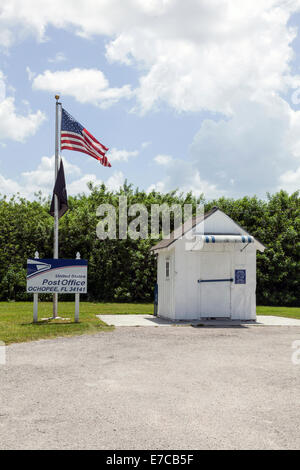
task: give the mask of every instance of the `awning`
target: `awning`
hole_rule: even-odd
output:
[[[204,243],[240,243],[245,244],[254,243],[254,237],[246,235],[202,235],[196,237],[200,239],[198,241],[203,240]]]

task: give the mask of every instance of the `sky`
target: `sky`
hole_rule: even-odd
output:
[[[110,190],[117,190],[125,180],[146,191],[156,190],[164,192],[176,189],[198,195],[204,193],[207,200],[218,197],[265,196],[282,188],[291,193],[300,187],[300,0],[150,0],[0,0],[0,194],[9,196],[18,192],[24,197],[33,199],[36,192],[41,191],[46,196],[51,195],[54,183],[55,94],[59,92],[64,108],[110,150],[107,155],[113,167],[107,169],[85,154],[62,150],[68,194],[88,193],[87,182],[105,183]]]

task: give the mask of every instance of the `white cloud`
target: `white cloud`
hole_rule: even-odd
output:
[[[207,199],[215,198],[227,195],[227,192],[221,191],[217,189],[215,185],[210,184],[206,181],[202,181],[199,172],[197,172],[191,177],[186,179],[176,186],[175,187],[173,183],[172,178],[168,177],[156,183],[152,184],[148,187],[147,192],[150,192],[154,190],[158,192],[165,193],[176,189],[180,192],[187,193],[191,192],[197,197],[204,194]]]
[[[50,157],[43,156],[36,169],[30,171],[22,172],[19,181],[14,181],[1,175],[0,176],[0,193],[8,195],[16,194],[18,192],[24,197],[31,199],[33,199],[35,193],[41,191],[44,196],[51,195],[54,184],[54,168],[55,156]],[[70,179],[81,176],[81,171],[79,167],[71,163],[65,158],[63,160],[65,173],[67,181]],[[86,186],[83,190],[87,190]]]
[[[63,0],[42,0],[38,9],[35,0],[11,0],[7,2],[2,1],[0,24],[2,43],[6,46],[28,34],[33,34],[40,40],[45,39],[45,32],[48,25],[60,28],[70,28],[82,36],[104,35],[111,38],[107,45],[107,59],[121,63],[138,65],[141,72],[140,84],[137,95],[142,110],[147,111],[163,100],[180,111],[195,111],[207,109],[229,114],[232,110],[232,98],[238,94],[252,96],[257,90],[270,91],[282,91],[294,80],[290,72],[289,63],[293,55],[291,44],[296,34],[295,30],[288,26],[289,16],[300,8],[300,0],[262,0],[258,2],[243,0],[243,9],[239,0],[190,0],[187,5],[181,0],[80,0]]]
[[[55,156],[50,157],[43,156],[36,169],[22,173],[18,181],[7,178],[0,174],[0,194],[10,196],[17,193],[31,200],[34,199],[34,194],[41,191],[44,197],[52,194],[54,183],[54,166]],[[106,172],[107,180],[101,179],[94,174],[84,174],[78,166],[71,163],[63,156],[64,169],[66,178],[67,192],[70,195],[75,195],[81,193],[89,193],[87,183],[91,182],[95,185],[99,185],[103,183],[111,190],[118,190],[123,185],[125,178],[122,172],[118,171],[112,173],[109,171]]]
[[[36,75],[36,73],[32,72],[29,66],[27,66],[26,69],[26,71],[28,78],[29,81],[32,81]]]
[[[211,198],[226,194],[227,192],[224,188],[218,189],[215,184],[210,183],[204,179],[202,177],[199,170],[191,162],[178,159],[172,159],[172,158],[164,162],[164,165],[166,172],[162,179],[153,184],[148,188],[148,192],[155,190],[161,192],[167,192],[176,189],[185,193],[191,192],[195,195],[198,196],[204,193],[207,198]]]
[[[44,191],[52,190],[54,183],[54,171],[55,157],[53,156],[51,157],[43,156],[36,170],[25,172],[22,173],[22,177],[25,187],[34,185]],[[64,157],[63,161],[65,174],[66,176],[70,175],[70,176],[74,175],[77,176],[81,174],[81,171],[79,167],[70,163]]]
[[[190,159],[195,169],[200,171],[202,178],[215,184],[219,189],[230,188],[230,193],[234,196],[249,194],[265,195],[267,191],[276,191],[278,184],[283,181],[280,176],[288,170],[300,164],[300,111],[293,111],[283,99],[273,96],[268,101],[240,103],[239,107],[231,119],[217,122],[210,120],[205,120],[195,137],[190,152]]]
[[[64,2],[57,0],[36,0],[10,0],[9,2],[1,0],[0,5],[0,38],[2,46],[9,47],[15,42],[20,40],[29,35],[33,35],[40,41],[46,40],[46,28],[50,25],[59,28],[68,28],[72,25],[72,30],[77,34],[84,37],[88,37],[92,35],[108,35],[115,34],[117,30],[124,27],[127,22],[128,28],[134,25],[140,19],[143,8],[139,6],[137,1],[111,0],[64,0]]]
[[[50,58],[48,58],[48,62],[51,63],[58,63],[66,61],[67,59],[64,53],[62,52],[57,52],[55,56]]]
[[[275,192],[279,187],[291,192],[300,188],[300,111],[292,110],[286,101],[273,94],[267,98],[263,96],[255,101],[242,102],[236,107],[234,115],[229,119],[216,121],[209,119],[204,120],[198,132],[194,138],[186,161],[177,159],[170,161],[159,158],[154,159],[165,166],[165,177],[160,178],[159,184],[168,190],[176,188],[185,191],[192,190],[198,193],[204,192],[208,198],[224,195],[238,197],[248,194],[256,194],[261,197],[265,196],[267,192]]]
[[[294,57],[293,44],[297,31],[289,25],[291,15],[300,10],[300,0],[243,0],[241,8],[241,0],[189,0],[188,4],[180,0],[68,0],[42,0],[42,8],[36,8],[36,0],[11,0],[3,3],[0,18],[0,41],[6,47],[28,34],[33,34],[40,40],[44,40],[47,26],[70,29],[81,36],[103,35],[107,37],[106,57],[110,61],[135,67],[139,76],[139,85],[133,93],[128,84],[120,88],[111,88],[104,74],[98,69],[77,69],[53,72],[47,71],[34,78],[33,85],[37,88],[71,95],[81,102],[96,102],[98,106],[107,107],[121,99],[135,96],[137,101],[136,109],[144,113],[165,104],[180,112],[212,111],[214,118],[203,122],[192,144],[189,159],[185,164],[190,172],[184,172],[177,159],[173,171],[163,180],[166,187],[182,186],[206,187],[208,192],[229,190],[234,194],[257,192],[261,194],[293,178],[291,171],[299,166],[300,140],[299,110],[294,112],[284,98],[291,88],[300,86],[300,76],[294,74],[291,64]]]
[[[288,171],[282,174],[279,179],[280,183],[278,190],[279,189],[284,189],[290,193],[296,191],[300,191],[300,165],[295,171],[291,170]]]
[[[164,181],[159,181],[157,182],[152,184],[148,187],[147,191],[148,193],[154,191],[164,193],[168,191],[167,187],[167,183]],[[172,189],[174,189],[173,187]]]
[[[293,83],[299,83],[299,77],[292,77],[290,70],[290,62],[293,55],[292,42],[296,35],[296,30],[288,26],[289,16],[300,9],[300,0],[262,0],[258,2],[243,0],[243,9],[239,0],[190,0],[188,6],[181,0],[92,0],[64,0],[63,4],[57,0],[42,0],[42,8],[36,8],[36,0],[11,0],[3,3],[0,22],[4,45],[25,34],[35,34],[38,39],[44,39],[48,24],[59,28],[70,28],[81,36],[104,35],[109,37],[106,55],[109,60],[138,66],[140,71],[140,84],[137,91],[138,103],[144,112],[163,101],[180,111],[197,111],[205,109],[229,114],[233,112],[234,102],[239,96],[255,96],[257,90],[265,92],[274,91],[279,92],[284,91]],[[92,92],[99,96],[99,101],[107,104],[130,94],[129,86],[110,89],[100,71],[92,69],[77,73],[87,78],[87,88],[92,87]],[[64,86],[63,79],[70,80],[66,72],[58,72],[53,77],[59,79],[61,84],[52,82],[52,77],[47,71],[42,76],[52,91]],[[68,83],[65,90],[84,103],[84,94],[73,89],[72,84]],[[80,80],[73,72],[75,81]],[[37,80],[41,87],[47,86]]]
[[[203,192],[209,198],[217,196],[226,195],[237,197],[254,194],[263,197],[269,192],[274,192],[281,188],[285,189],[289,192],[299,190],[300,184],[300,111],[293,110],[285,100],[275,95],[262,96],[254,101],[240,102],[236,107],[234,115],[230,118],[217,121],[210,119],[204,120],[198,132],[194,138],[186,161],[182,160],[165,161],[165,176],[155,186],[167,190],[178,188],[184,191],[192,190],[196,193]],[[163,158],[160,163],[164,162]]]
[[[139,152],[137,150],[133,151],[128,151],[124,149],[119,150],[115,148],[113,148],[109,150],[109,153],[107,153],[107,156],[110,162],[117,161],[123,161],[127,162],[129,158],[133,157],[138,156]]]
[[[103,183],[103,181],[97,179],[96,175],[94,174],[86,174],[73,181],[67,185],[67,190],[68,194],[74,194],[87,193],[87,185],[90,181],[91,182],[96,185]]]
[[[151,145],[152,142],[150,141],[146,141],[141,144],[142,149],[144,149]]]
[[[140,10],[141,20],[138,26],[119,31],[115,38],[107,46],[107,56],[109,60],[129,64],[137,64],[142,67],[143,73],[140,78],[140,85],[137,91],[137,98],[144,113],[163,101],[179,111],[191,111],[208,110],[220,112],[229,115],[234,111],[235,102],[241,97],[254,97],[257,92],[285,91],[292,82],[298,82],[300,77],[291,77],[289,63],[293,55],[291,44],[296,34],[295,30],[287,26],[290,15],[299,8],[299,1],[263,0],[259,2],[244,0],[242,9],[239,0],[216,0],[190,1],[188,7],[180,0],[169,2],[153,2],[150,10],[144,9]]]
[[[154,158],[155,162],[160,165],[167,165],[173,160],[172,156],[168,155],[160,154],[155,157]]]
[[[0,139],[2,140],[8,139],[23,142],[28,137],[35,134],[37,130],[45,118],[45,114],[40,111],[33,113],[29,110],[26,115],[18,114],[15,104],[15,100],[13,96],[7,96],[5,78],[2,72],[0,70]]]
[[[95,185],[101,185],[103,182],[109,190],[117,190],[123,185],[125,178],[122,172],[115,172],[105,181],[100,179],[94,174],[85,174],[80,178],[71,182],[67,187],[68,194],[73,194],[86,193],[88,192],[87,185],[90,181]]]
[[[9,178],[5,178],[4,176],[0,174],[0,194],[3,195],[7,195],[9,196],[17,193],[22,191],[22,187],[15,181]]]
[[[125,178],[124,174],[120,171],[113,173],[107,180],[105,183],[106,186],[111,190],[118,190],[123,184],[125,180]]]
[[[57,92],[74,97],[79,103],[90,103],[98,106],[104,109],[116,103],[123,98],[129,98],[133,95],[130,86],[126,85],[120,88],[113,88],[109,87],[109,82],[101,71],[97,69],[86,69],[75,68],[65,71],[58,71],[52,72],[48,70],[36,76],[33,81],[33,89],[48,91]]]

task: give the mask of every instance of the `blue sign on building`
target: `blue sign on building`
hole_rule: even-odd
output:
[[[235,284],[246,284],[246,270],[244,269],[239,269],[235,270]]]

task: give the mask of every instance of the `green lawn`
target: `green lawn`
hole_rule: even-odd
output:
[[[257,306],[257,315],[279,316],[284,317],[300,319],[300,308],[298,307],[277,307],[261,306]]]
[[[41,321],[42,318],[46,318],[52,316],[52,303],[48,302],[39,302],[38,315],[39,321],[36,325],[32,323],[33,315],[33,306],[32,302],[0,302],[0,341],[4,341],[6,344],[18,342],[23,342],[46,338],[51,338],[61,336],[70,336],[84,334],[90,334],[114,329],[102,322],[95,316],[98,314],[153,314],[153,304],[129,304],[107,303],[96,303],[82,302],[80,305],[80,323],[74,323],[74,302],[59,302],[58,310],[61,317],[65,318],[69,318],[69,321]]]
[[[100,321],[96,316],[98,314],[153,314],[153,304],[99,303],[82,302],[80,305],[80,323],[74,323],[74,302],[59,302],[59,315],[64,318],[68,318],[68,321],[41,321],[42,318],[46,318],[52,316],[52,303],[48,302],[39,302],[39,321],[36,325],[32,323],[33,311],[33,306],[32,302],[0,302],[0,341],[3,341],[7,344],[12,343],[29,341],[46,338],[52,338],[60,336],[70,336],[84,334],[91,334],[102,331],[111,331],[113,328]],[[300,308],[282,307],[273,307],[257,306],[257,314],[262,315],[270,315],[281,316],[300,319]]]

